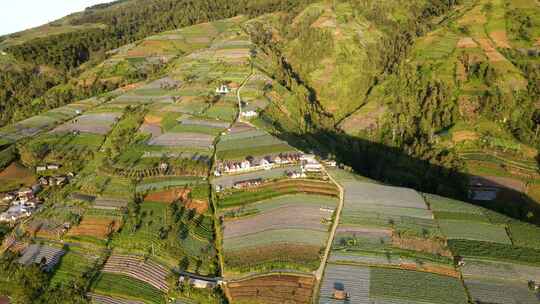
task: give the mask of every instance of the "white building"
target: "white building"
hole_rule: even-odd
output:
[[[216,93],[219,94],[228,94],[230,91],[228,86],[226,85],[221,85],[220,87],[216,88]]]
[[[59,169],[59,165],[53,164],[49,164],[46,166],[47,170],[57,170]]]
[[[258,115],[258,113],[257,112],[252,110],[247,110],[249,111],[244,111],[241,113],[242,117],[249,118],[257,117]]]

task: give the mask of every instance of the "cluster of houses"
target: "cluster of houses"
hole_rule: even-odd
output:
[[[18,191],[5,194],[2,198],[2,203],[9,204],[10,206],[8,209],[0,214],[0,222],[15,222],[21,219],[29,217],[36,209],[42,202],[36,197],[37,193],[41,190],[41,186],[37,184],[31,187],[24,187],[19,189]]]
[[[74,177],[74,173],[70,172],[64,175],[48,176],[44,176],[40,177],[38,181],[40,185],[45,186],[62,186],[68,183]],[[36,167],[36,173],[42,173],[46,171],[56,171],[60,169],[60,165],[52,164],[45,165]]]
[[[259,159],[254,159],[256,158],[250,156],[245,159],[241,161],[228,161],[219,163],[214,173],[215,176],[220,176],[226,174],[230,174],[241,173],[250,171],[265,170],[269,170],[275,167],[283,165],[295,164],[300,163],[303,159],[304,155],[300,153],[284,153],[274,156],[266,156]]]

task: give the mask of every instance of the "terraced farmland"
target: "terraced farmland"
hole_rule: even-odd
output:
[[[232,160],[240,160],[244,159],[248,156],[253,156],[251,157],[274,155],[281,153],[295,152],[295,149],[290,146],[285,142],[277,138],[248,125],[247,126],[237,122],[226,135],[222,136],[220,141],[217,146],[217,158],[223,161]]]
[[[139,280],[126,276],[107,273],[101,273],[91,288],[92,293],[127,300],[138,300],[150,304],[160,304],[165,303],[164,293],[154,287]]]
[[[240,281],[231,282],[227,284],[227,290],[230,295],[233,302],[241,303],[245,302],[258,303],[284,303],[288,302],[302,304],[307,304],[311,302],[312,292],[314,285],[313,277],[290,275],[283,274],[281,275],[266,275]]]
[[[68,284],[74,281],[81,279],[86,272],[92,270],[100,255],[99,251],[92,252],[87,248],[80,248],[76,246],[70,246],[68,251],[62,257],[58,266],[54,271],[54,273],[51,279],[51,284]]]
[[[113,255],[109,257],[101,272],[126,275],[144,282],[164,292],[167,292],[169,288],[167,281],[167,276],[169,275],[169,271],[164,267],[152,261],[146,261],[141,257],[133,256]]]
[[[264,270],[269,271],[274,268],[306,270],[316,268],[320,259],[319,255],[327,240],[329,225],[337,200],[328,197],[302,194],[282,196],[243,206],[234,210],[228,210],[225,214],[233,217],[226,217],[222,224],[224,256],[226,271],[236,271],[247,272],[251,270]]]
[[[324,277],[321,286],[319,297],[319,304],[336,304],[344,302],[334,298],[334,293],[336,290],[345,292],[349,294],[347,301],[350,303],[361,304],[369,304],[373,302],[369,299],[370,285],[370,269],[366,267],[348,266],[329,264],[326,269]]]
[[[370,268],[370,279],[369,292],[370,298],[385,301],[409,301],[425,303],[433,303],[448,304],[452,303],[459,304],[464,304],[468,302],[467,296],[464,288],[458,279],[434,274],[396,269]]]

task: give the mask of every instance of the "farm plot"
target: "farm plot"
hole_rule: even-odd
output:
[[[66,254],[63,255],[58,266],[55,270],[51,280],[51,285],[68,284],[73,281],[80,279],[85,273],[93,268],[99,257],[100,252],[93,252],[86,248],[81,248],[74,246],[70,246]]]
[[[125,223],[123,229],[112,240],[112,244],[118,254],[131,254],[144,255],[151,252],[156,261],[171,268],[177,267],[180,260],[183,264],[182,268],[188,271],[203,274],[215,273],[215,251],[213,241],[213,218],[201,214],[197,215],[195,210],[191,211],[175,204],[169,205],[161,203],[145,201],[140,206],[140,210]]]
[[[92,207],[97,209],[110,210],[119,210],[123,208],[126,208],[128,204],[128,200],[127,199],[117,198],[101,197],[97,197],[93,203]]]
[[[209,135],[197,133],[165,133],[155,138],[150,140],[148,144],[150,145],[172,147],[194,147],[204,149],[209,149],[213,148],[214,137]]]
[[[135,189],[137,193],[140,193],[150,191],[154,191],[176,187],[181,187],[188,186],[188,187],[196,185],[203,183],[203,179],[196,177],[182,177],[180,178],[151,178],[145,179],[138,184]]]
[[[91,303],[98,304],[144,304],[144,302],[138,301],[120,299],[116,298],[92,293],[88,293],[86,297],[90,297]]]
[[[427,209],[424,199],[415,191],[411,189],[379,185],[370,183],[352,182],[345,182],[343,185],[345,189],[345,195],[344,199],[348,209],[357,205],[366,206],[391,207],[410,208],[423,209]]]
[[[371,227],[388,227],[397,230],[401,235],[426,238],[440,236],[440,231],[433,219],[433,215],[427,206],[423,198],[415,191],[411,189],[392,187],[370,183],[354,181],[345,181],[343,184],[345,190],[344,201],[345,201],[343,214],[340,220],[340,224],[351,225],[355,225]]]
[[[167,292],[169,288],[167,281],[167,276],[171,272],[164,267],[150,260],[146,260],[142,257],[135,256],[115,255],[111,255],[103,267],[102,272],[124,275],[140,280],[164,292]]]
[[[441,304],[463,304],[468,303],[466,292],[459,280],[455,278],[429,273],[396,269],[371,267],[370,273],[369,298],[378,301],[407,301],[424,303]]]
[[[231,297],[232,303],[289,303],[306,304],[311,303],[312,293],[314,285],[314,278],[310,276],[282,275],[266,275],[240,281],[231,282],[227,284],[227,290]]]
[[[372,303],[369,298],[370,284],[370,269],[367,267],[354,266],[346,265],[328,264],[321,285],[319,303],[322,304],[339,304],[343,303],[343,300],[336,300],[334,297],[334,291],[343,291],[349,294],[347,301],[349,303],[362,304],[368,304]]]
[[[117,298],[129,300],[141,301],[148,304],[161,304],[165,303],[164,295],[165,294],[158,289],[142,281],[127,276],[108,273],[101,273],[91,286],[92,293]]]
[[[260,204],[256,207],[259,214],[235,220],[225,221],[224,226],[224,234],[225,244],[227,239],[249,234],[276,229],[299,229],[324,232],[328,230],[328,226],[322,223],[330,220],[332,213],[323,208],[336,205],[335,199],[330,201],[325,197],[311,197],[307,195],[298,195],[296,196],[285,196]]]
[[[53,118],[46,116],[34,116],[27,119],[9,126],[0,129],[0,134],[1,138],[11,141],[14,141],[34,136],[43,131],[55,126],[59,122]]]
[[[475,222],[455,220],[438,220],[442,233],[449,239],[464,239],[499,243],[506,244],[511,244],[511,241],[507,235],[505,227],[503,226],[486,223]]]
[[[7,166],[4,170],[0,171],[0,192],[12,190],[18,188],[22,186],[31,186],[36,182],[36,177],[32,171],[28,169],[16,162],[14,162]]]
[[[44,264],[49,272],[60,260],[60,259],[65,252],[63,249],[46,245],[31,244],[23,252],[22,256],[19,258],[18,262],[24,265],[37,264]]]
[[[469,279],[465,279],[465,284],[474,303],[513,304],[517,303],[524,304],[537,304],[539,300],[538,296],[528,288],[527,284],[521,284],[509,282]]]
[[[328,228],[320,222],[328,221],[332,214],[322,210],[314,204],[306,204],[302,208],[302,203],[293,206],[271,209],[256,215],[238,220],[224,221],[224,237],[223,244],[226,269],[243,272],[255,270],[288,269],[296,269],[306,271],[315,269],[320,262],[320,251],[327,239]],[[303,213],[293,213],[291,212],[305,212]]]
[[[205,120],[188,117],[180,120],[181,125],[202,126],[211,127],[220,129],[224,129],[228,128],[230,124],[229,123],[217,120]]]
[[[84,216],[82,220],[79,225],[70,229],[66,236],[72,238],[77,239],[77,237],[94,237],[98,239],[107,239],[109,235],[117,230],[120,226],[120,218],[108,218],[102,217]]]
[[[118,120],[122,113],[99,113],[93,114],[89,113],[78,117],[73,120],[69,122],[59,126],[52,131],[52,133],[75,132],[79,132],[96,134],[103,135],[107,134],[111,130],[114,123],[118,121]]]
[[[461,268],[464,277],[491,280],[509,280],[524,283],[526,283],[531,280],[536,281],[540,280],[540,267],[524,265],[499,261],[495,262],[487,260],[483,260],[470,258],[464,258],[464,264]]]
[[[246,158],[248,156],[256,157],[262,155],[270,155],[291,152],[296,152],[296,150],[285,142],[267,133],[258,130],[249,126],[241,124],[235,124],[227,134],[222,136],[220,141],[217,146],[217,157],[222,160],[237,160]]]
[[[62,122],[72,118],[82,112],[90,109],[102,103],[105,100],[98,98],[92,98],[81,101],[43,113],[43,114],[32,117],[2,128],[0,128],[0,140],[4,139],[12,141],[34,136],[41,132],[45,131],[52,128],[56,125]]]
[[[171,203],[178,200],[186,200],[189,194],[190,190],[186,188],[172,188],[167,190],[155,192],[152,192],[146,195],[145,198],[146,201],[158,202],[167,203]]]

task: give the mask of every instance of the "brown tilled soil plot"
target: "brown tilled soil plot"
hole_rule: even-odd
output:
[[[113,219],[101,218],[84,218],[79,225],[70,229],[67,235],[70,236],[91,236],[103,239],[107,238],[110,233],[117,230],[119,227],[119,221]]]
[[[144,119],[144,123],[152,125],[159,125],[162,121],[163,118],[159,116],[148,114],[150,115],[146,115]]]
[[[465,38],[461,38],[457,43],[457,48],[474,48],[478,47],[478,44],[470,37],[463,37]]]
[[[452,133],[452,141],[458,143],[456,142],[469,141],[473,141],[478,139],[479,137],[478,133],[477,133],[473,131],[464,130],[462,131],[457,131]]]
[[[447,249],[443,243],[436,241],[428,239],[412,238],[402,238],[394,234],[392,238],[392,244],[398,248],[430,253],[435,255],[439,255],[448,257],[452,256],[451,252]]]
[[[190,200],[185,203],[185,207],[189,209],[193,209],[199,214],[204,214],[208,209],[209,205],[207,201],[199,200]]]
[[[286,275],[270,275],[267,276],[250,279],[239,282],[232,282],[228,284],[226,292],[229,296],[232,303],[250,303],[273,304],[306,304],[311,303],[312,292],[314,285],[314,277],[309,277]]]
[[[190,194],[190,189],[182,188],[173,188],[166,190],[157,192],[153,192],[149,194],[145,197],[145,200],[149,201],[167,203],[171,203],[177,200],[181,200],[184,201],[187,199],[189,192]]]
[[[19,164],[14,162],[10,165],[0,172],[0,183],[16,183],[28,186],[32,185],[36,180],[36,178],[32,171]]]
[[[439,265],[429,264],[425,264],[420,266],[416,264],[401,264],[400,267],[401,269],[419,271],[427,272],[432,273],[458,278],[460,277],[460,273],[453,268]]]
[[[483,39],[478,39],[478,41],[481,47],[484,51],[486,55],[492,63],[493,62],[498,62],[505,61],[506,59],[502,54],[498,52],[492,44],[490,40],[486,38],[481,38]]]
[[[489,34],[492,39],[495,43],[497,47],[502,48],[511,48],[511,46],[508,39],[506,31],[495,31]]]

